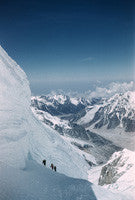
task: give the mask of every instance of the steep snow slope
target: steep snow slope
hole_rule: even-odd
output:
[[[0,128],[0,160],[17,168],[22,168],[25,166],[25,162],[27,158],[29,152],[35,161],[41,163],[44,158],[47,160],[47,167],[50,167],[50,164],[53,163],[57,166],[58,171],[65,174],[73,177],[77,177],[86,178],[87,176],[86,172],[88,168],[87,164],[84,160],[75,150],[69,143],[64,141],[58,134],[47,126],[43,126],[34,116],[30,108],[30,90],[26,75],[22,70],[7,54],[0,46]]]
[[[131,200],[131,199],[122,195],[117,194],[117,195],[98,186],[96,186],[85,180],[70,178],[66,176],[52,171],[38,164],[31,160],[25,164],[27,165],[23,170],[15,169],[0,162],[0,169],[1,173],[0,184],[0,199],[3,200],[10,200],[8,199],[17,200],[72,200],[109,200],[107,199],[116,200]]]

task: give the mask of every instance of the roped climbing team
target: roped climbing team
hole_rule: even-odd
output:
[[[52,170],[56,171],[57,168],[55,168],[57,167],[52,164],[54,163],[51,163],[51,166],[50,166]],[[44,165],[45,166],[46,166],[46,162],[45,158],[42,162]]]

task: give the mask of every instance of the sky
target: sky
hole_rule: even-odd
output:
[[[134,22],[135,5],[133,0],[67,0],[58,1],[46,0],[33,0],[13,1],[0,0],[0,44],[8,53],[23,69],[26,73],[30,82],[31,88],[33,93],[42,93],[48,90],[61,89],[65,88],[72,89],[83,89],[89,86],[91,82],[102,81],[128,81],[134,79],[134,65],[135,61],[134,56],[134,47],[135,43],[134,36],[135,31]]]

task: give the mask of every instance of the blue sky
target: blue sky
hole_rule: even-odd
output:
[[[56,88],[75,88],[84,87],[92,81],[101,80],[101,81],[122,80],[133,80],[133,75],[134,25],[134,0],[80,0],[46,1],[37,1],[33,0],[23,1],[0,1],[0,43],[12,58],[16,60],[19,65],[23,68],[26,73],[31,84],[32,91],[36,93],[43,92],[45,88],[55,89]]]

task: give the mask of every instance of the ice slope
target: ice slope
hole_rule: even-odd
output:
[[[22,69],[10,58],[4,50],[0,46],[0,128],[0,161],[10,165],[16,168],[25,168],[25,162],[27,159],[27,155],[30,153],[33,159],[40,163],[41,163],[44,158],[47,160],[47,168],[52,163],[57,166],[58,171],[65,174],[69,176],[80,178],[87,178],[87,173],[88,165],[85,161],[75,150],[69,143],[65,141],[54,131],[47,126],[43,126],[34,116],[30,108],[30,98],[31,94],[28,81],[26,76]]]
[[[0,199],[3,200],[10,200],[8,199],[17,200],[72,200],[109,200],[107,199],[114,200],[131,200],[130,198],[117,194],[111,192],[101,188],[100,186],[96,186],[85,180],[70,178],[64,175],[54,172],[47,168],[36,163],[32,160],[30,160],[26,163],[26,167],[22,170],[16,169],[12,167],[6,165],[0,162],[0,169],[1,173],[0,184]]]

